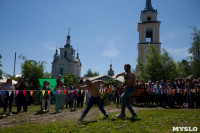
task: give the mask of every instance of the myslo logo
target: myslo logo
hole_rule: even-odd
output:
[[[194,132],[198,131],[198,128],[196,127],[173,127],[173,130],[171,131],[194,131]]]

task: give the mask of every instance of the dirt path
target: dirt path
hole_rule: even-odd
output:
[[[14,126],[24,123],[31,122],[47,123],[50,121],[63,120],[67,120],[71,119],[79,121],[78,120],[83,112],[83,108],[79,109],[81,108],[76,109],[76,111],[70,112],[69,109],[65,109],[63,110],[59,113],[54,113],[54,110],[51,111],[47,113],[42,113],[38,112],[38,111],[40,107],[38,106],[36,107],[31,107],[29,108],[29,112],[23,112],[19,114],[13,113],[13,116],[8,116],[4,118],[5,117],[0,117],[0,128]],[[85,120],[90,120],[94,118],[95,114],[101,114],[100,110],[96,107],[93,107],[89,112],[86,117]],[[109,114],[115,112],[120,112],[120,108],[114,107],[105,107],[105,108],[108,113]],[[151,108],[142,108],[134,107],[134,109],[136,112],[140,110],[146,110]],[[53,110],[53,107],[52,108]]]

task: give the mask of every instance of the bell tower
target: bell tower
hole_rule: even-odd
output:
[[[141,62],[145,63],[145,56],[147,52],[148,44],[150,43],[157,49],[160,54],[161,50],[160,35],[160,26],[161,22],[157,20],[157,16],[158,14],[157,10],[156,10],[152,7],[151,0],[146,0],[146,5],[144,9],[144,10],[141,11],[140,20],[140,21],[138,24],[139,39],[138,48],[138,58]],[[136,65],[136,73],[139,72],[139,69]]]

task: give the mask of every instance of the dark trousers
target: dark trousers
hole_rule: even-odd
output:
[[[75,109],[77,105],[77,96],[72,96],[70,97],[71,101],[70,106],[71,110],[73,107]]]
[[[178,107],[183,106],[183,95],[182,97],[181,93],[177,93],[177,104],[180,106]]]
[[[193,94],[192,93],[188,93],[187,95],[188,107],[189,108],[193,108],[194,106]]]
[[[175,106],[174,97],[171,95],[169,95],[168,98],[168,105],[171,107],[169,108],[174,108]]]
[[[14,95],[13,93],[13,91],[9,97],[8,91],[7,93],[6,91],[6,96],[7,96],[4,100],[4,113],[6,113],[8,104],[9,106],[9,112],[11,112],[12,108]]]
[[[88,112],[94,104],[97,104],[101,112],[105,115],[106,115],[106,112],[104,108],[104,103],[100,101],[100,97],[93,97],[91,96],[87,105],[87,106],[83,112],[82,116],[80,117],[83,118],[87,115]]]
[[[81,107],[83,107],[84,97],[84,95],[81,95],[77,97],[77,105],[78,109],[80,104]]]
[[[147,91],[145,91],[143,97],[144,101],[144,105],[147,107],[149,106],[149,95]]]
[[[196,99],[196,106],[197,108],[200,107],[200,92],[197,92]]]
[[[0,96],[0,107],[3,107],[3,102]]]
[[[27,111],[28,102],[27,95],[23,96],[23,94],[18,94],[16,98],[17,100],[17,112],[20,112],[21,110],[21,106],[23,106],[23,109],[26,113]],[[20,92],[19,91],[19,93],[20,93]]]

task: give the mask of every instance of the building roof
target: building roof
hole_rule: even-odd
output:
[[[118,81],[123,82],[124,82],[124,77],[123,76],[119,76],[117,79]],[[117,74],[113,76],[111,77],[114,78],[115,78]]]
[[[113,76],[111,77],[107,75],[99,75],[99,76],[95,76],[95,77],[88,77],[88,78],[87,77],[85,79],[87,78],[87,79],[89,79],[90,81],[94,81],[94,80],[103,80],[103,79],[106,79],[104,81],[108,81],[109,79],[111,79],[111,78],[114,79],[116,75]],[[119,81],[119,82],[124,82],[124,77],[123,76],[121,76],[117,78],[117,81]],[[108,80],[107,80],[108,79]]]
[[[110,78],[108,79],[113,78],[107,75],[100,75],[98,76],[92,77],[88,77],[89,80],[92,81],[101,79],[105,77],[106,78]]]

